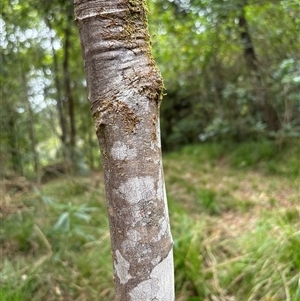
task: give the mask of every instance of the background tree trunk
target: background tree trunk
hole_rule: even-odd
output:
[[[161,76],[151,55],[150,40],[147,27],[146,10],[146,2],[141,0],[84,1],[79,0],[75,2],[75,17],[78,23],[83,52],[89,97],[101,151],[105,177],[106,192],[112,247],[112,253],[114,265],[115,301],[174,301],[174,286],[172,240],[170,230],[162,165],[159,120],[159,108],[163,87]]]
[[[70,124],[69,131],[70,129],[69,134],[70,139],[69,144],[70,157],[72,164],[73,168],[74,168],[76,164],[74,155],[76,144],[76,130],[75,123],[74,104],[74,100],[72,92],[70,76],[69,56],[70,44],[70,36],[71,32],[68,23],[67,26],[65,30],[64,53],[63,68],[64,88],[65,98],[65,102],[68,106],[69,124]]]
[[[8,131],[9,133],[8,138],[9,152],[11,156],[12,168],[14,172],[22,176],[24,175],[22,159],[20,154],[18,138],[17,131],[16,127],[17,127],[16,123],[16,119],[12,112],[12,114],[9,119],[8,124]]]
[[[241,37],[241,41],[244,49],[244,56],[246,63],[250,76],[253,80],[254,90],[254,94],[256,95],[257,101],[256,107],[262,112],[263,118],[267,126],[268,130],[273,131],[278,131],[280,128],[280,121],[277,114],[275,110],[269,103],[267,97],[267,92],[264,86],[262,77],[254,47],[249,30],[244,7],[242,7],[240,16],[239,17],[239,23]]]
[[[59,120],[59,122],[61,130],[60,140],[62,145],[62,152],[63,158],[65,162],[69,162],[70,160],[70,153],[68,147],[68,141],[67,122],[66,120],[64,107],[65,107],[64,101],[62,97],[60,80],[59,73],[59,66],[58,57],[56,51],[54,47],[54,39],[55,38],[51,37],[51,47],[53,59],[53,65],[54,81],[56,92],[56,104]],[[46,18],[45,21],[48,27],[52,30],[51,22]]]
[[[20,62],[21,75],[23,88],[24,90],[24,102],[26,105],[28,112],[28,116],[29,134],[31,150],[33,158],[33,165],[37,183],[38,182],[40,182],[39,167],[39,155],[37,149],[37,141],[34,126],[34,116],[30,101],[29,100],[28,89],[26,77],[23,69],[21,64]]]

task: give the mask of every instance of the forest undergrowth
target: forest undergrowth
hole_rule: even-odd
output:
[[[174,241],[176,301],[300,301],[300,280],[299,159],[299,143],[279,148],[274,142],[263,141],[237,144],[216,143],[191,145],[164,156],[164,165],[172,232]],[[32,185],[23,190],[7,190],[3,181],[1,188],[1,233],[0,296],[2,301],[22,301],[53,300],[73,301],[98,300],[108,301],[113,300],[113,278],[103,176],[102,171],[95,171],[84,177],[62,177],[41,186]]]

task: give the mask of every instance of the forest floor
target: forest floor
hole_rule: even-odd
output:
[[[274,143],[264,141],[239,144],[207,144],[188,146],[164,156],[164,167],[172,232],[174,241],[176,301],[300,301],[300,214],[299,144],[279,149]],[[2,301],[51,300],[75,301],[96,300],[113,301],[112,265],[102,170],[85,177],[62,177],[39,187],[25,181],[19,191],[10,183],[8,191],[2,184],[1,223],[1,233],[0,296]]]

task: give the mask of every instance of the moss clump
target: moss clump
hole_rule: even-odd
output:
[[[148,32],[147,21],[147,11],[148,13],[146,1],[142,0],[129,0],[127,6],[127,12],[125,15],[125,23],[123,28],[124,30],[124,36],[125,40],[129,42],[129,46],[133,46],[138,47],[136,40],[137,38],[142,39],[146,42],[150,41],[150,36]]]
[[[126,103],[112,99],[114,100],[107,100],[102,102],[100,107],[97,111],[93,112],[93,117],[95,122],[96,128],[96,132],[100,132],[104,125],[114,124],[119,117],[123,124],[124,128],[126,132],[134,132],[137,125],[141,120],[141,118],[137,117],[136,113],[131,109],[129,107]]]

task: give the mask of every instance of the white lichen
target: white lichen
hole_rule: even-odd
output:
[[[161,139],[160,124],[160,120],[158,117],[158,120],[156,124],[156,128],[157,146],[160,150],[161,148]]]
[[[161,258],[159,255],[158,257],[157,257],[150,262],[154,265],[154,266],[158,264],[160,262]]]
[[[137,177],[131,178],[120,186],[118,190],[121,195],[128,203],[132,204],[136,204],[141,201],[149,201],[155,197],[154,183],[154,179],[151,177],[147,176],[145,177]]]
[[[114,268],[118,277],[119,277],[121,285],[122,284],[129,282],[127,281],[133,277],[129,274],[129,271],[130,265],[128,261],[126,261],[119,251],[120,250],[116,250],[116,261],[114,261]]]
[[[131,229],[129,231],[128,229],[127,235],[128,239],[133,240],[131,241],[136,241],[136,242],[140,240],[141,239],[141,235],[137,230]]]
[[[141,235],[137,230],[131,229],[127,232],[127,235],[128,239],[124,240],[121,245],[123,250],[125,251],[134,249],[138,242],[141,238]]]
[[[156,144],[152,141],[150,141],[150,147],[152,151],[155,151],[156,149]]]
[[[115,142],[111,150],[111,155],[114,160],[130,160],[134,159],[137,155],[137,153],[136,149],[132,149],[128,148],[126,144],[122,142],[118,141],[116,142]]]
[[[131,290],[129,294],[131,298],[131,301],[150,301],[154,300],[165,301],[174,301],[175,296],[174,293],[173,257],[173,253],[171,249],[168,255],[161,263],[157,264],[152,271],[150,275],[150,279],[140,282],[136,287]]]
[[[159,290],[156,295],[155,297],[159,300],[168,301],[174,301],[174,277],[173,272],[174,268],[173,263],[173,250],[171,249],[167,257],[153,269],[150,275],[151,278],[155,279],[159,279]]]
[[[129,294],[131,298],[131,301],[141,301],[141,300],[145,301],[149,301],[153,300],[154,297],[155,299],[156,293],[159,289],[158,280],[156,279],[150,279],[142,282],[137,286],[133,289],[131,290]]]
[[[157,186],[157,196],[159,200],[163,200],[164,196],[164,192],[163,191],[164,185],[162,173],[162,169],[160,167],[159,172]]]
[[[133,206],[132,207],[132,220],[131,218],[130,223],[133,227],[143,219],[143,215],[141,213],[140,206],[136,205],[135,205]]]
[[[167,197],[166,188],[164,182],[163,184],[164,200],[165,216],[166,216],[168,220],[168,225],[169,223],[169,214],[168,210]]]
[[[167,222],[166,218],[162,217],[159,221],[158,223],[159,225],[159,229],[160,229],[158,234],[157,236],[152,238],[152,241],[156,242],[160,240],[161,240],[162,236],[169,230],[168,224],[168,220]]]

